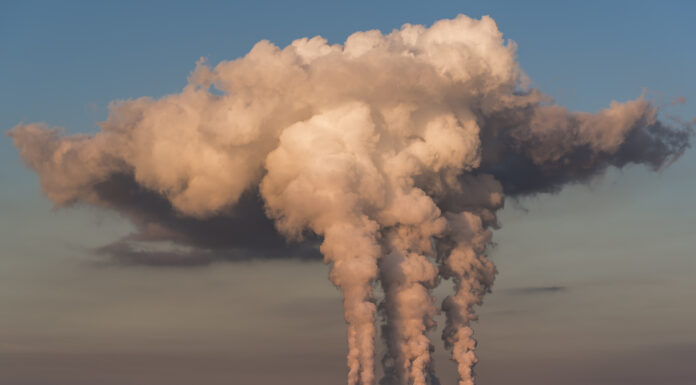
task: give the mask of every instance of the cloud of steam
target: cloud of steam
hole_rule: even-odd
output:
[[[318,243],[325,262],[331,265],[330,280],[343,291],[345,316],[348,326],[348,384],[374,384],[376,313],[384,315],[383,335],[388,347],[383,384],[435,384],[431,357],[432,345],[426,335],[438,310],[430,291],[442,279],[453,279],[456,292],[441,303],[447,319],[442,336],[458,366],[460,385],[474,384],[475,342],[470,324],[475,318],[474,310],[493,283],[497,270],[485,255],[504,197],[557,191],[566,184],[586,181],[607,169],[637,163],[656,169],[676,159],[689,145],[690,130],[670,127],[657,120],[657,109],[644,99],[615,103],[595,114],[574,112],[553,104],[544,94],[524,86],[525,77],[515,60],[515,43],[505,41],[490,16],[477,20],[462,15],[430,26],[407,25],[386,35],[376,30],[352,34],[343,45],[330,45],[321,37],[299,39],[282,49],[265,40],[257,43],[245,57],[210,67],[200,61],[183,92],[158,99],[144,98],[113,103],[97,135],[61,136],[60,131],[40,124],[19,125],[9,132],[26,163],[39,174],[43,191],[58,206],[84,203],[116,210],[132,220],[138,232],[100,251],[130,263],[166,264],[167,253],[138,249],[138,245],[161,240],[188,247],[174,254],[173,263],[187,265],[205,263],[220,254],[236,260],[256,254],[272,258],[288,254],[315,257]],[[378,308],[372,286],[379,280],[386,295]],[[282,237],[298,241],[289,252]]]

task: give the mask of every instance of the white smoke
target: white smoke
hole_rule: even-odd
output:
[[[235,216],[248,192],[260,194],[267,214],[282,234],[296,241],[319,235],[325,262],[331,265],[330,280],[343,291],[345,318],[348,325],[348,385],[374,384],[377,299],[372,286],[379,280],[384,290],[385,338],[388,348],[384,383],[422,385],[432,382],[431,344],[426,335],[438,310],[430,291],[442,278],[454,280],[456,291],[441,304],[448,320],[442,335],[458,366],[460,385],[474,384],[475,342],[470,322],[475,319],[474,310],[493,283],[497,269],[485,256],[497,210],[503,206],[504,196],[554,191],[567,183],[582,182],[613,166],[643,163],[655,168],[677,157],[688,146],[689,132],[663,125],[656,117],[658,110],[643,98],[611,106],[597,114],[575,113],[550,103],[539,91],[524,88],[524,77],[515,60],[515,44],[504,40],[490,16],[477,21],[461,15],[454,19],[440,21],[429,27],[408,24],[386,35],[376,30],[354,33],[341,45],[330,45],[321,37],[299,39],[283,49],[261,40],[244,58],[223,62],[212,68],[201,61],[181,93],[157,99],[144,98],[114,103],[98,135],[65,137],[41,124],[19,125],[9,132],[26,163],[40,174],[42,189],[56,205],[84,202],[121,211],[134,218],[145,238],[187,242],[175,234],[185,216],[200,224],[213,217]],[[166,203],[175,214],[145,217],[130,195],[121,192],[135,189]]]

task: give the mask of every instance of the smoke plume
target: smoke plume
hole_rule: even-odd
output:
[[[655,170],[675,160],[689,145],[690,129],[667,126],[657,118],[658,109],[642,97],[625,103],[614,102],[596,114],[574,112],[557,105],[539,91],[528,87],[515,59],[515,43],[505,40],[490,16],[475,20],[462,15],[427,27],[408,24],[386,35],[376,30],[354,33],[340,46],[320,37],[298,39],[282,49],[265,40],[257,43],[245,57],[211,66],[200,61],[182,92],[157,99],[147,98],[114,102],[98,134],[63,136],[61,130],[40,124],[19,125],[9,132],[24,161],[39,174],[43,191],[58,207],[81,203],[112,209],[133,220],[137,232],[99,251],[126,263],[167,264],[169,253],[141,249],[150,242],[168,242],[181,248],[170,253],[172,264],[202,264],[216,258],[317,256],[317,245],[330,269],[330,280],[343,292],[348,344],[348,385],[375,384],[376,315],[384,316],[383,336],[389,351],[383,359],[385,384],[434,384],[432,345],[425,333],[436,326],[433,317],[440,312],[431,291],[443,278],[454,281],[455,291],[440,306],[447,318],[441,335],[457,366],[461,385],[474,384],[475,346],[471,325],[475,309],[492,286],[497,270],[485,253],[505,197],[557,191],[567,184],[585,182],[610,168],[642,163]],[[379,281],[385,296],[380,302],[373,289]]]

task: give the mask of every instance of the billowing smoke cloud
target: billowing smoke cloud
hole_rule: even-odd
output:
[[[98,134],[66,136],[41,124],[19,125],[9,132],[26,163],[39,174],[43,191],[58,206],[84,203],[116,210],[132,220],[138,232],[100,251],[127,263],[201,264],[221,256],[232,258],[297,256],[312,258],[318,249],[331,267],[330,280],[343,291],[345,316],[348,326],[348,384],[374,384],[376,313],[384,316],[383,336],[389,351],[382,361],[386,372],[382,384],[436,384],[427,332],[435,326],[433,318],[439,311],[430,291],[443,279],[452,279],[456,292],[441,303],[447,319],[442,336],[458,366],[460,385],[474,384],[475,342],[470,324],[475,318],[474,309],[490,289],[497,271],[485,253],[505,197],[557,191],[566,184],[586,181],[609,168],[635,163],[658,168],[676,159],[689,145],[690,129],[670,127],[657,120],[657,109],[644,98],[612,105],[596,114],[573,112],[554,104],[540,92],[525,87],[524,77],[515,60],[515,44],[505,41],[490,17],[475,20],[461,16],[431,26],[407,25],[386,35],[374,30],[352,34],[343,45],[329,45],[323,38],[301,39],[282,49],[262,40],[244,57],[210,67],[201,61],[181,93],[157,99],[145,98],[116,102]],[[174,252],[148,251],[140,246],[152,241],[165,241],[182,247]],[[380,304],[372,289],[380,281],[385,297]],[[291,251],[283,239],[295,240]]]

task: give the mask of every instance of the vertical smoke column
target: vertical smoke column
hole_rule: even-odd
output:
[[[330,227],[323,233],[325,237],[320,250],[325,256],[325,262],[331,264],[330,280],[342,291],[344,298],[344,314],[348,327],[347,333],[348,345],[347,363],[349,368],[348,379],[348,385],[358,384],[371,385],[374,381],[374,341],[376,334],[374,314],[376,309],[373,299],[372,285],[377,276],[377,266],[376,261],[379,255],[379,247],[375,241],[375,234],[376,226],[373,222],[363,219],[363,225],[344,224],[334,225]]]
[[[378,224],[366,214],[379,197],[381,178],[373,164],[374,147],[377,140],[367,107],[359,103],[350,103],[288,127],[281,136],[279,147],[268,155],[266,166],[268,172],[260,187],[267,204],[269,214],[277,220],[277,228],[289,236],[299,238],[307,227],[324,238],[321,248],[326,263],[331,264],[330,279],[343,293],[345,318],[348,325],[348,385],[370,385],[374,383],[374,340],[376,335],[375,318],[376,307],[371,287],[378,276],[377,261],[382,251],[378,242]]]
[[[459,385],[472,385],[474,381],[473,368],[477,361],[474,351],[476,344],[470,323],[477,318],[474,312],[476,305],[480,305],[485,294],[490,290],[496,275],[496,267],[485,257],[486,247],[490,244],[492,232],[488,229],[500,227],[495,213],[504,206],[503,186],[490,174],[465,172],[457,176],[455,184],[441,193],[434,191],[432,193],[444,215],[446,227],[442,235],[433,237],[440,266],[440,278],[454,280],[455,293],[444,299],[442,309],[446,316],[446,321],[442,335],[446,348],[451,350],[451,358],[457,365]]]
[[[459,120],[450,115],[442,114],[431,117],[426,124],[417,127],[410,133],[415,139],[407,140],[404,147],[386,152],[381,169],[385,175],[390,198],[377,217],[384,230],[383,248],[384,252],[380,264],[380,278],[385,294],[383,307],[386,320],[384,331],[388,352],[384,359],[385,377],[383,384],[408,385],[421,385],[436,382],[432,369],[431,354],[432,346],[426,334],[435,324],[433,317],[437,312],[430,290],[438,284],[438,269],[428,258],[436,256],[433,239],[444,236],[448,224],[429,190],[438,185],[441,191],[447,183],[456,183],[456,174],[473,169],[478,162],[479,128],[473,120]],[[411,135],[406,131],[400,139]],[[441,180],[437,184],[428,181]]]
[[[430,290],[436,286],[438,272],[427,256],[434,256],[430,238],[433,232],[441,233],[445,221],[439,218],[425,226],[399,226],[388,233],[385,246],[388,250],[381,260],[380,267],[381,273],[380,278],[385,294],[384,305],[386,320],[384,330],[388,351],[384,359],[385,373],[384,384],[402,384],[425,385],[427,380],[426,375],[430,373],[432,344],[424,333],[436,325],[432,317],[437,313]]]
[[[476,344],[470,322],[476,319],[473,306],[482,304],[483,296],[487,293],[495,278],[496,269],[492,262],[487,259],[484,253],[486,245],[490,242],[491,231],[483,229],[481,217],[469,212],[463,212],[458,214],[447,214],[448,222],[450,229],[448,240],[449,245],[445,247],[446,256],[443,261],[441,274],[446,278],[453,278],[455,285],[455,294],[447,297],[443,302],[442,307],[447,317],[447,322],[443,332],[443,339],[447,348],[452,350],[451,357],[456,362],[459,376],[459,385],[474,385],[473,367],[478,362],[474,352]]]

